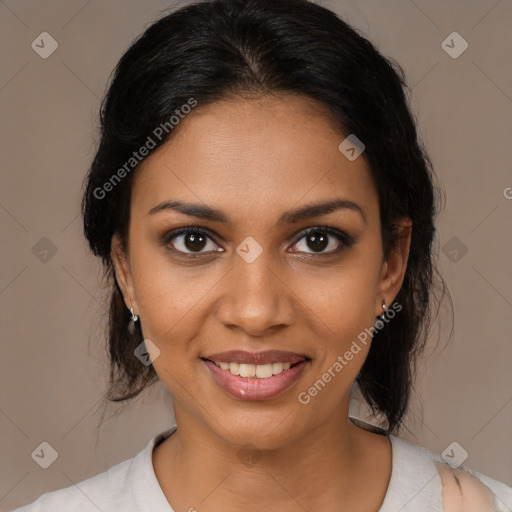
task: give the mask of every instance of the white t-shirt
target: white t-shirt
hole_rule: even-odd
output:
[[[151,439],[143,450],[136,456],[114,466],[102,473],[69,487],[44,494],[31,504],[17,509],[14,512],[174,512],[166,498],[157,480],[152,463],[152,451],[155,446],[176,431],[176,427],[172,427]],[[444,462],[440,456],[426,449],[387,434],[390,439],[392,447],[392,473],[385,498],[379,512],[444,512],[442,500],[442,484],[435,462]],[[481,512],[512,512],[512,487],[460,465],[459,468],[471,474],[488,487],[494,495],[495,503],[494,510]]]

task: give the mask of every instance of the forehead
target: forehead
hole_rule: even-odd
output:
[[[140,165],[134,177],[131,208],[148,210],[160,202],[173,199],[201,202],[238,213],[273,210],[284,210],[287,206],[340,197],[359,202],[371,214],[377,211],[377,193],[369,167],[362,156],[351,162],[339,149],[339,145],[346,137],[332,120],[325,107],[305,97],[288,95],[246,99],[240,98],[216,102],[204,107],[199,106],[181,122],[174,136]]]

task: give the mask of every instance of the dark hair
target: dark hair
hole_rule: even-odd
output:
[[[118,233],[125,249],[128,230],[132,172],[121,173],[123,178],[112,182],[116,170],[123,168],[137,150],[143,146],[159,126],[169,126],[169,119],[193,98],[200,107],[227,97],[281,93],[299,94],[317,101],[325,106],[344,136],[355,134],[366,146],[364,153],[378,189],[384,256],[388,255],[402,234],[395,223],[401,217],[409,217],[413,223],[410,251],[404,281],[396,300],[403,308],[396,318],[376,333],[367,358],[357,378],[360,389],[372,412],[384,415],[388,431],[398,430],[407,410],[418,355],[424,347],[432,317],[431,296],[439,274],[433,261],[434,220],[439,190],[434,184],[432,165],[419,139],[404,91],[407,87],[403,71],[399,65],[381,55],[371,43],[329,10],[304,0],[215,0],[188,5],[156,21],[137,39],[121,58],[101,107],[101,136],[98,149],[86,179],[82,207],[85,235],[94,254],[102,258],[106,277],[112,285],[109,320],[110,386],[107,398],[118,403],[134,397],[159,378],[152,365],[144,366],[134,355],[134,349],[144,340],[138,322],[134,334],[128,330],[130,316],[115,278],[110,252],[112,235]],[[160,141],[153,135],[157,148],[173,134],[169,128]]]

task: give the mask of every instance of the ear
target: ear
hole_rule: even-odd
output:
[[[384,298],[388,307],[394,300],[402,285],[407,265],[412,231],[412,221],[408,218],[402,218],[397,221],[401,234],[396,246],[389,254],[387,260],[383,263],[378,287],[379,292],[376,298],[375,311],[377,317],[383,313],[382,302]]]
[[[114,266],[116,280],[121,290],[127,308],[133,307],[135,315],[137,314],[138,308],[136,303],[132,275],[131,268],[128,256],[123,248],[118,233],[112,236],[111,245],[111,256]]]

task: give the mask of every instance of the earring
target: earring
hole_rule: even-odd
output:
[[[131,318],[129,322],[128,323],[128,333],[129,331],[130,335],[134,335],[135,331],[135,323],[138,321],[139,317],[138,315],[134,314],[133,309],[133,307],[130,307]]]
[[[386,302],[385,298],[382,299],[382,303],[383,313],[382,312],[381,316],[385,316],[384,315],[388,308]]]

